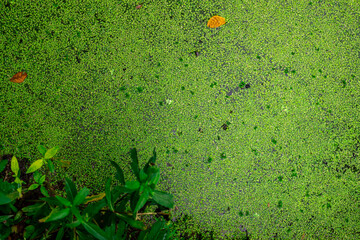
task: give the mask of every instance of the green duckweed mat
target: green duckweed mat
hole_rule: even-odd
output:
[[[181,231],[183,236],[192,231],[211,232],[214,239],[239,239],[247,235],[252,239],[360,239],[359,171],[360,123],[359,103],[360,83],[360,6],[358,1],[264,1],[146,0],[139,2],[128,0],[89,1],[62,0],[13,0],[0,2],[0,95],[0,154],[9,153],[35,161],[40,156],[36,148],[39,143],[49,147],[60,146],[59,157],[72,163],[66,170],[57,166],[57,171],[76,180],[80,187],[87,186],[94,192],[104,191],[105,179],[116,172],[110,167],[109,160],[114,160],[130,173],[130,147],[138,148],[141,165],[145,164],[155,146],[162,175],[159,189],[174,194],[177,208],[174,212],[174,221],[185,215],[191,216],[193,222]],[[226,24],[213,29],[206,26],[208,20],[215,15],[225,17]],[[20,70],[29,74],[23,83],[9,82],[10,78]]]

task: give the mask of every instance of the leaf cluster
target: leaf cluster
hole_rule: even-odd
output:
[[[18,159],[14,155],[10,161],[12,173],[15,180],[11,183],[0,179],[0,239],[20,237],[24,239],[92,239],[108,240],[113,239],[174,239],[176,233],[171,230],[171,224],[156,216],[167,216],[171,214],[162,211],[142,213],[141,211],[152,205],[165,210],[174,208],[173,195],[155,189],[160,177],[159,168],[155,166],[156,154],[154,147],[153,154],[142,170],[139,166],[136,148],[130,150],[132,160],[131,167],[136,179],[135,181],[125,181],[123,171],[116,162],[110,161],[111,165],[116,168],[115,180],[118,184],[112,184],[113,178],[108,178],[105,185],[105,192],[89,196],[90,190],[85,187],[78,191],[74,183],[70,179],[65,178],[65,189],[66,197],[50,194],[47,188],[49,184],[45,176],[38,171],[42,166],[47,166],[49,171],[54,173],[54,166],[52,160],[60,148],[56,147],[47,150],[42,146],[37,147],[43,157],[33,162],[25,174],[33,174],[34,183],[23,189],[24,182],[20,179],[20,171]],[[153,215],[157,221],[149,227],[140,219],[145,215]],[[40,197],[36,199],[24,199],[28,192],[40,190]],[[3,159],[0,163],[0,173],[4,170],[9,161]],[[21,201],[27,203],[25,207],[17,204]]]

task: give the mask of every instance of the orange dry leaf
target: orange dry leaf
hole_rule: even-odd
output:
[[[225,18],[218,16],[212,16],[214,17],[210,18],[207,24],[208,27],[212,28],[216,28],[226,23]]]
[[[18,83],[22,83],[25,79],[27,77],[27,73],[25,72],[19,72],[15,74],[10,80],[12,82]]]
[[[63,168],[68,167],[69,167],[71,163],[72,162],[68,161],[60,160],[61,164],[61,167],[65,167]]]

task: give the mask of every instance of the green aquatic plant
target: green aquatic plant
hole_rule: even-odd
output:
[[[50,194],[46,188],[46,177],[37,171],[46,163],[52,170],[51,159],[57,153],[58,147],[47,150],[40,147],[43,157],[32,164],[25,174],[33,174],[34,183],[28,184],[27,188],[22,188],[23,182],[20,178],[20,171],[18,159],[14,155],[10,161],[12,173],[15,180],[11,183],[1,179],[0,184],[0,239],[12,238],[31,239],[42,237],[42,239],[100,239],[104,240],[113,239],[174,239],[175,231],[171,229],[171,224],[161,217],[171,215],[165,212],[141,212],[154,205],[161,209],[168,210],[174,207],[173,196],[167,193],[156,190],[156,185],[160,178],[159,168],[155,166],[156,154],[154,147],[153,155],[141,170],[139,166],[136,148],[130,150],[132,160],[131,167],[136,179],[135,181],[125,181],[123,171],[116,162],[110,161],[117,171],[115,178],[119,184],[112,186],[112,178],[108,178],[105,185],[105,192],[89,196],[90,190],[85,187],[78,191],[74,182],[65,177],[65,189],[66,197]],[[152,226],[148,226],[140,218],[149,215],[160,216]],[[1,160],[0,165],[0,174],[6,167],[8,160]],[[37,196],[26,194],[37,191]]]

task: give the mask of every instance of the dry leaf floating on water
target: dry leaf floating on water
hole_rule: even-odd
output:
[[[27,77],[27,73],[25,72],[19,72],[15,74],[10,80],[11,82],[18,83],[22,83],[25,79]]]
[[[212,28],[216,28],[221,26],[226,23],[225,18],[224,18],[220,16],[214,16],[210,18],[207,24],[208,27]]]

